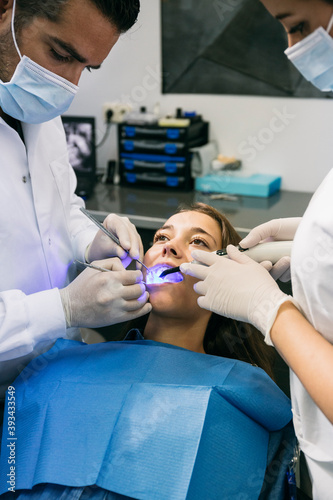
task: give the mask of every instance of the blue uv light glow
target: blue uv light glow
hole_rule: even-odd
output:
[[[166,275],[166,276],[161,278],[160,275],[163,271],[170,268],[170,266],[162,265],[157,265],[147,270],[145,280],[146,284],[154,284],[177,283],[183,281],[184,278],[180,271],[178,272]]]

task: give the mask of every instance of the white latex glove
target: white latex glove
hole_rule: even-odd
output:
[[[293,241],[297,229],[302,218],[300,217],[296,217],[294,218],[288,218],[274,219],[258,226],[251,230],[249,234],[239,243],[242,248],[251,248],[256,245],[265,241]],[[262,263],[264,266],[270,273],[275,280],[279,279],[281,281],[285,282],[290,280],[290,257],[286,256],[279,260],[274,266],[269,266],[268,262]]]
[[[113,271],[111,272],[103,272],[87,268],[72,282],[65,288],[60,291],[66,319],[67,327],[80,327],[95,328],[115,324],[136,318],[149,313],[153,307],[147,301],[149,296],[142,281],[143,277],[141,271],[126,271],[118,258],[101,261],[93,262],[99,266]]]
[[[103,231],[99,230],[91,244],[88,247],[86,253],[86,260],[89,264],[93,261],[105,259],[111,257],[120,257],[125,268],[129,265],[132,259],[143,259],[143,247],[141,239],[134,225],[129,220],[127,217],[121,217],[115,214],[110,214],[104,220],[103,225],[110,231],[117,236],[120,241],[122,247],[130,253],[128,254],[118,245],[111,240]]]
[[[283,282],[287,282],[291,280],[290,264],[291,260],[290,256],[285,256],[280,259],[273,265],[271,262],[267,261],[259,262],[267,271],[269,271],[274,280],[279,280]]]
[[[180,268],[181,272],[201,280],[194,285],[194,290],[199,294],[198,305],[203,308],[223,316],[250,323],[263,333],[267,344],[273,345],[270,338],[270,331],[281,304],[287,301],[291,301],[298,307],[292,297],[283,293],[265,268],[250,258],[230,244],[227,248],[229,258],[219,256],[212,253],[200,250],[191,252],[193,259],[206,265],[187,263],[181,264]]]

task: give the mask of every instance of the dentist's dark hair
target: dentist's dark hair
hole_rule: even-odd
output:
[[[255,365],[261,368],[274,380],[274,374],[272,366],[275,358],[274,348],[270,347],[264,342],[264,338],[260,331],[250,324],[238,321],[212,313],[205,332],[203,343],[204,350],[208,354],[239,360]],[[207,215],[217,222],[221,231],[223,249],[229,244],[237,245],[241,239],[240,235],[236,231],[227,218],[214,208],[204,203],[196,203],[188,206],[183,205],[178,209],[176,213],[191,212],[198,212]],[[124,330],[125,335],[130,328],[137,328],[143,332],[148,319],[149,315],[131,321]]]
[[[140,0],[79,0],[84,10],[85,4],[89,3],[94,4],[101,13],[115,26],[119,33],[123,33],[127,31],[133,26],[137,19],[140,9]],[[60,19],[63,9],[69,0],[17,0],[17,12],[16,21],[18,30],[31,22],[35,18],[39,17],[47,19],[51,21],[56,22]]]

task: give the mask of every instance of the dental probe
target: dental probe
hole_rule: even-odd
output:
[[[285,256],[291,256],[292,241],[274,241],[259,244],[249,249],[242,249],[239,245],[238,248],[241,252],[246,252],[246,254],[256,262],[269,261],[274,264],[280,259]],[[180,270],[180,266],[164,270],[160,275],[162,278],[172,273],[179,272]],[[220,256],[227,256],[227,249],[223,249],[212,252]],[[191,263],[200,263],[196,261],[192,261]]]
[[[74,261],[81,266],[87,267],[90,268],[101,271],[102,272],[109,272],[112,270],[95,265],[83,262],[79,260]]]
[[[96,265],[85,263],[79,260],[76,260],[75,262],[80,265],[86,267],[103,272],[112,272],[112,270],[101,267]],[[139,283],[148,284],[144,281],[143,281]]]
[[[82,207],[80,209],[82,213],[88,217],[94,224],[108,236],[119,246],[128,254],[129,252],[122,247],[118,238],[101,224],[97,219],[90,214],[87,210]],[[132,259],[134,260],[140,264],[145,268],[148,270],[147,266],[146,266],[138,259]]]

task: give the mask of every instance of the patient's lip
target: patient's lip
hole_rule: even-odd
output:
[[[155,267],[157,265],[162,266],[162,265],[170,268],[175,267],[176,267],[181,264],[177,263],[179,262],[176,263],[168,261],[159,261],[161,262],[157,262],[153,267]]]

